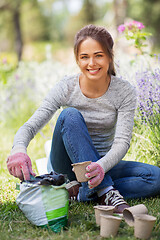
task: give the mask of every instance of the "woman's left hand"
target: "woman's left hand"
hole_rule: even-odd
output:
[[[87,174],[86,172],[85,176],[89,179],[91,179],[88,182],[89,188],[91,189],[99,185],[102,181],[104,177],[105,173],[103,169],[98,163],[94,162],[91,163],[91,164],[86,167]]]

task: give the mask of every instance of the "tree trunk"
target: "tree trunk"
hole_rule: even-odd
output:
[[[22,36],[20,24],[20,15],[19,8],[18,8],[16,9],[15,9],[13,14],[13,18],[15,29],[15,35],[16,33],[15,40],[15,49],[18,57],[18,61],[20,61],[22,56],[22,52],[23,46]]]
[[[90,23],[94,22],[95,20],[95,14],[94,3],[95,5],[94,1],[89,0],[85,0],[84,3],[85,13],[85,17],[86,19],[85,20],[87,24]]]
[[[116,27],[117,27],[124,22],[124,20],[126,16],[128,3],[127,0],[114,0],[113,4],[114,8],[115,16],[115,23]]]

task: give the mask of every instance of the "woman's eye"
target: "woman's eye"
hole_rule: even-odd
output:
[[[81,59],[87,59],[89,57],[85,56],[82,56]]]
[[[96,57],[103,57],[101,56],[103,55],[100,54],[96,55]]]

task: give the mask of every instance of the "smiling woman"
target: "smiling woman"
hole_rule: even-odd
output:
[[[78,32],[75,37],[74,48],[75,57],[80,69],[80,73],[68,76],[66,76],[54,86],[43,101],[41,105],[28,121],[19,129],[15,136],[12,150],[7,162],[9,173],[22,180],[30,178],[30,174],[34,175],[32,170],[31,161],[27,153],[27,147],[32,139],[45,124],[52,118],[56,111],[62,107],[66,108],[61,113],[56,123],[54,130],[50,154],[48,161],[48,171],[54,170],[58,173],[62,173],[67,175],[70,182],[66,187],[69,193],[69,199],[74,199],[80,201],[93,201],[105,205],[111,205],[115,207],[114,211],[121,214],[125,208],[129,207],[123,196],[127,198],[135,198],[148,197],[160,194],[160,168],[142,163],[122,160],[129,148],[134,120],[134,115],[136,104],[136,93],[135,89],[129,82],[117,77],[114,70],[113,51],[113,40],[109,32],[103,27],[92,25],[87,25]],[[90,161],[92,162],[86,168],[86,177],[88,181],[81,183],[77,182],[75,174],[72,169],[72,164]]]

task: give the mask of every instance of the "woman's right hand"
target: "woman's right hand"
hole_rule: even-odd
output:
[[[19,178],[21,181],[26,180],[30,180],[30,175],[36,176],[37,175],[33,172],[32,167],[31,161],[28,155],[20,152],[21,153],[16,153],[12,155],[9,156],[7,160],[7,167],[9,171],[9,173],[15,177]]]

